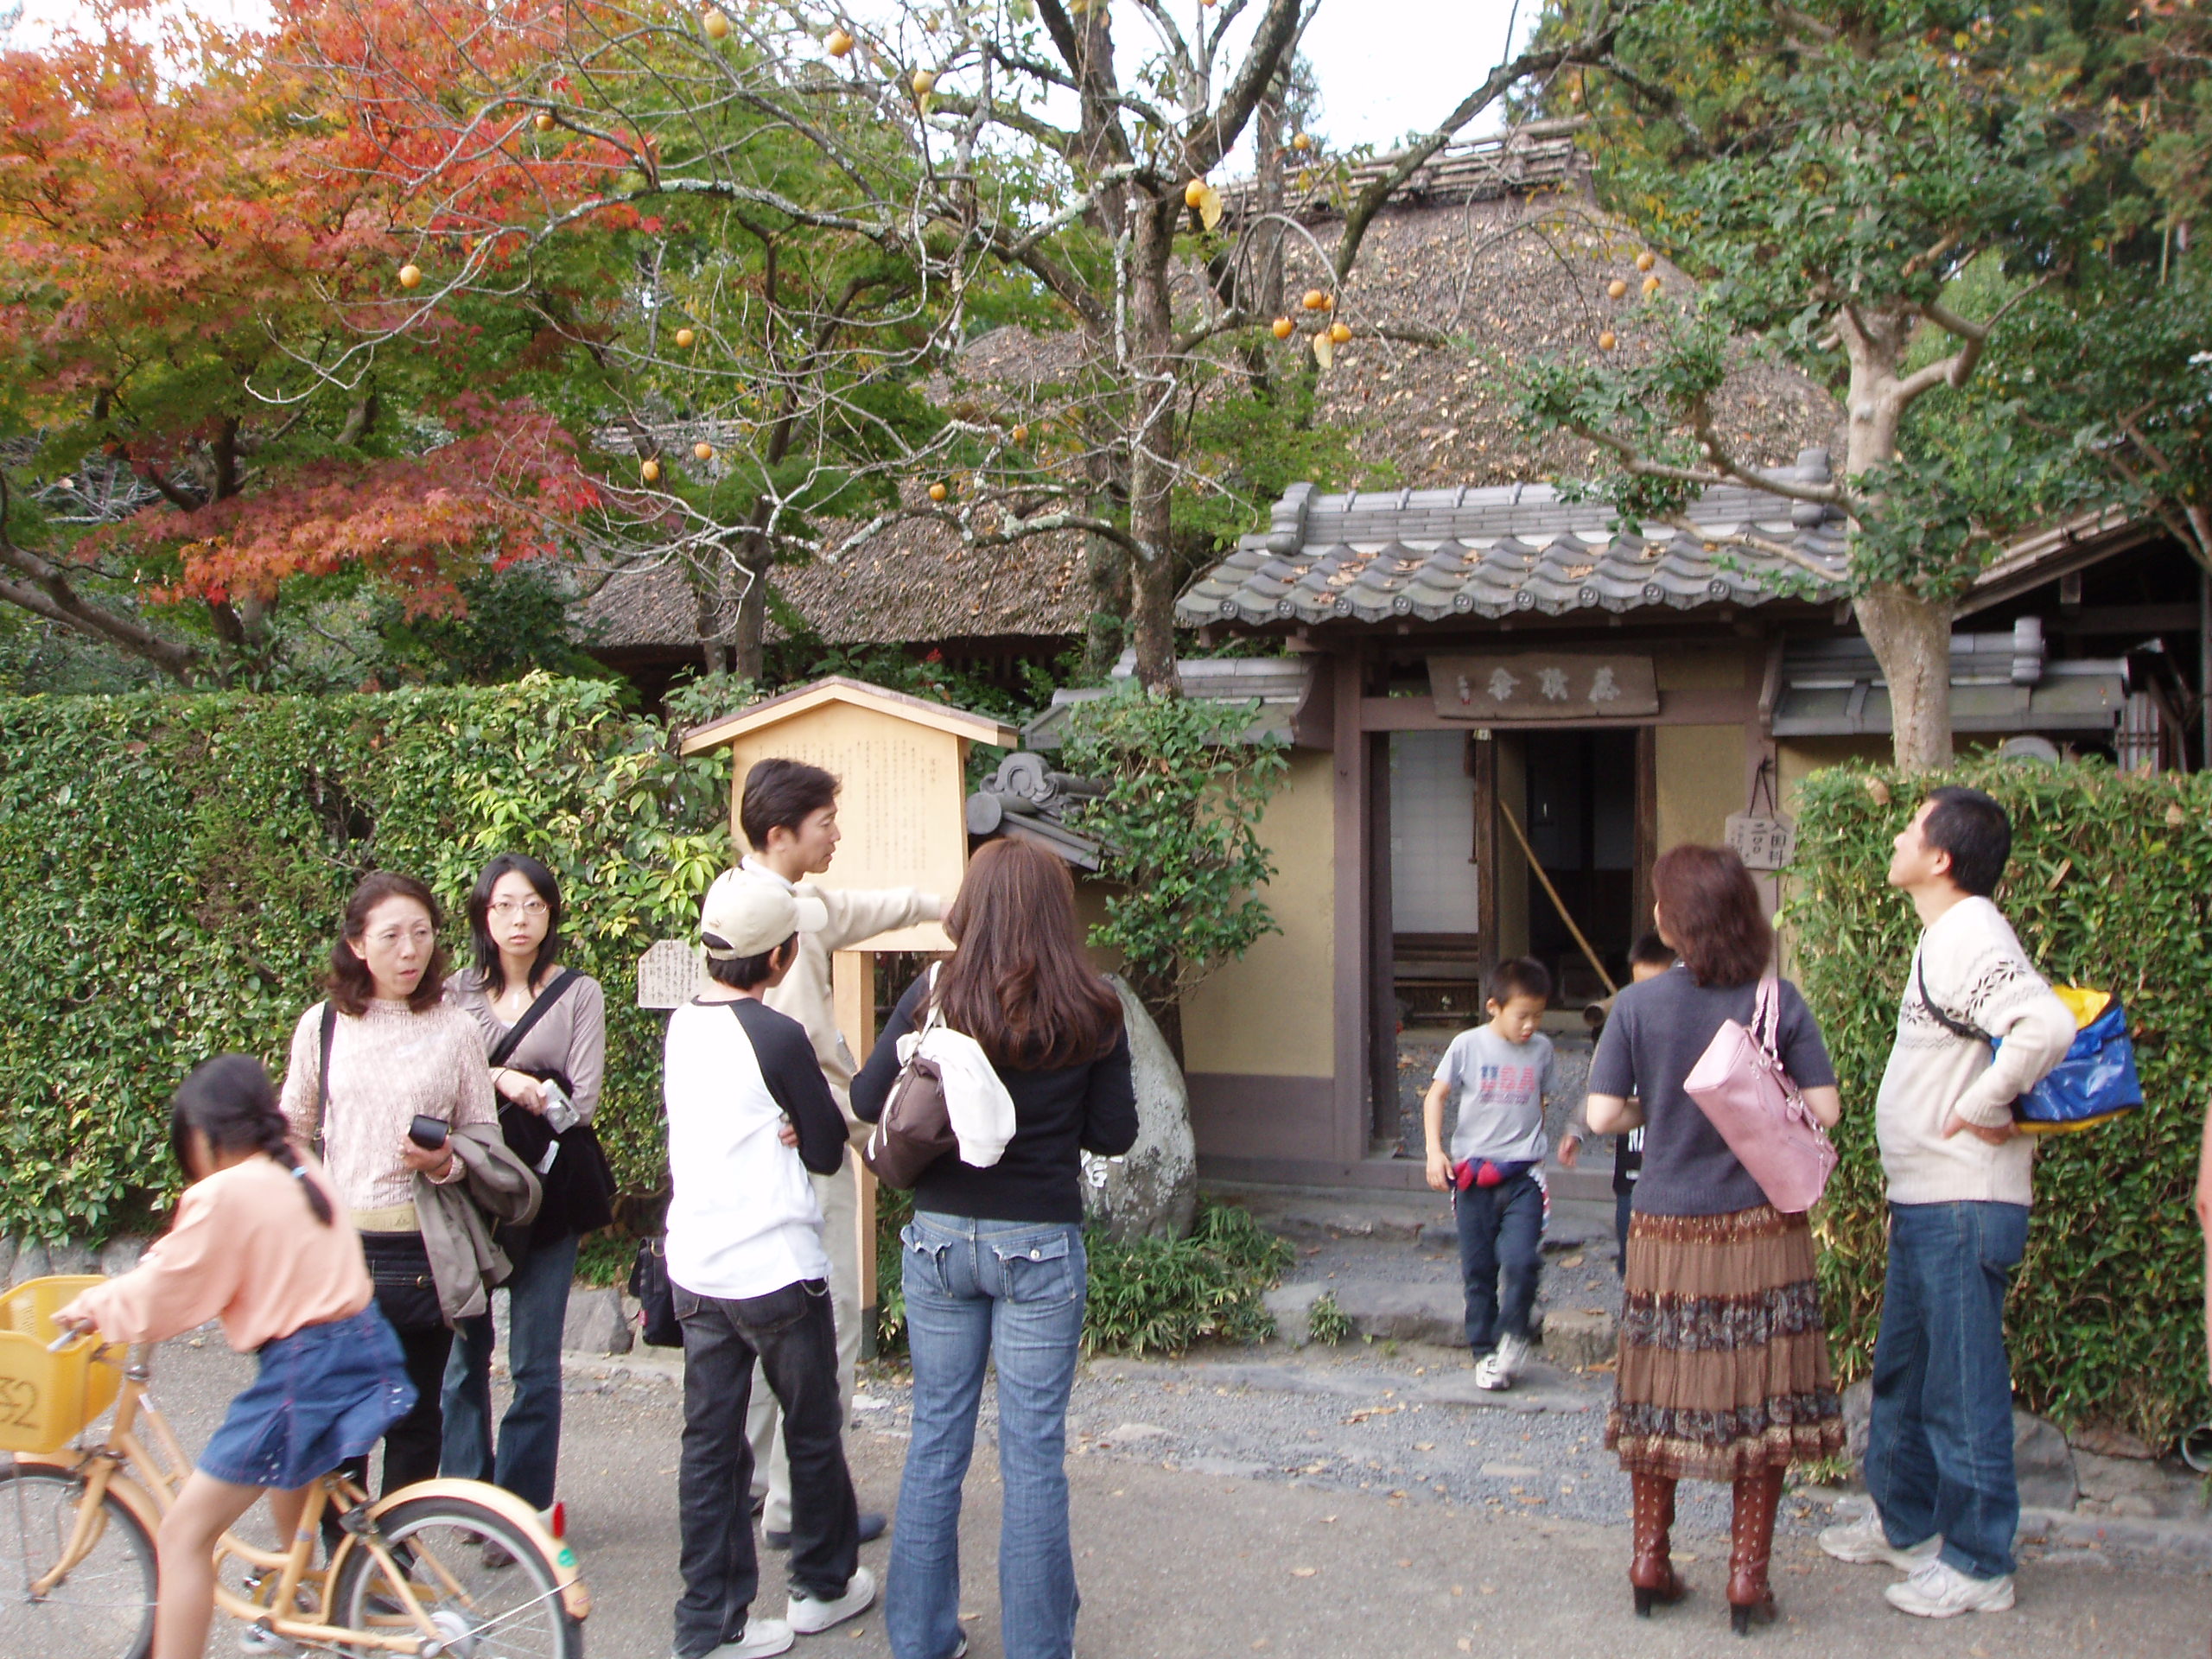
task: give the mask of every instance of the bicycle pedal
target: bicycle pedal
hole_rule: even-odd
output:
[[[252,1656],[291,1656],[302,1654],[305,1650],[297,1643],[257,1624],[244,1627],[239,1635],[238,1648],[241,1653]]]

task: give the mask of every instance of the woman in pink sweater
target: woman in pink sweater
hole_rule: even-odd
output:
[[[159,1586],[153,1659],[200,1659],[213,1614],[213,1549],[219,1538],[267,1490],[279,1539],[294,1534],[312,1482],[369,1449],[415,1401],[397,1338],[376,1306],[358,1235],[334,1207],[331,1187],[320,1165],[295,1147],[263,1066],[247,1055],[224,1055],[196,1067],[177,1091],[171,1110],[171,1146],[192,1183],[181,1197],[173,1226],[133,1272],[90,1288],[55,1314],[59,1325],[96,1329],[110,1342],[156,1343],[218,1318],[232,1348],[258,1356],[257,1381],[237,1398],[162,1522],[158,1538]]]

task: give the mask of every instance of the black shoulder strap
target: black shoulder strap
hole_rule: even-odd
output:
[[[1916,986],[1924,1005],[1938,1021],[1955,1035],[1971,1040],[1983,1042],[1990,1040],[1986,1033],[1974,1027],[1955,1018],[1936,1003],[1929,992],[1925,984],[1923,963],[1916,953],[1915,963]]]
[[[558,1001],[569,985],[582,976],[575,969],[563,967],[486,1055],[486,1065],[495,1070],[503,1066],[536,1023]]]
[[[329,1071],[335,1026],[338,1012],[334,1001],[326,999],[320,1024],[318,1072],[317,1129],[316,1139],[319,1145],[327,1135],[327,1114],[329,1097]]]

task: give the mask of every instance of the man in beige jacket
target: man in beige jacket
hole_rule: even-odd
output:
[[[822,768],[775,757],[756,763],[747,774],[740,805],[740,826],[751,849],[743,868],[788,887],[819,922],[799,934],[799,958],[781,984],[764,994],[766,1004],[804,1025],[834,1096],[852,1127],[849,1084],[861,1057],[852,1056],[835,1021],[831,974],[833,953],[887,931],[942,917],[944,899],[911,888],[855,892],[821,887],[806,879],[828,871],[841,837],[836,821],[837,779]],[[812,1177],[823,1216],[836,1328],[841,1415],[847,1426],[861,1334],[856,1157],[837,1175]],[[771,1391],[755,1382],[747,1427],[757,1469],[766,1476],[764,1536],[772,1548],[787,1548],[790,1530],[790,1478],[779,1411]],[[860,1520],[861,1542],[881,1535],[887,1522],[880,1512],[862,1511]]]

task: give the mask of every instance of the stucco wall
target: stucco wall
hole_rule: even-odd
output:
[[[1794,798],[1800,785],[1815,771],[1858,760],[1887,763],[1893,756],[1892,740],[1886,734],[1857,736],[1802,737],[1783,740],[1777,747],[1783,811],[1794,816],[1796,810]]]
[[[1656,728],[1656,797],[1658,853],[1683,842],[1720,843],[1727,816],[1745,810],[1746,793],[1745,728],[1738,724],[1704,726],[1660,726]]]
[[[1700,645],[1672,645],[1654,653],[1655,679],[1660,691],[1756,690],[1764,667],[1763,646],[1741,642]]]
[[[1262,893],[1281,931],[1261,938],[1242,959],[1224,964],[1190,995],[1182,1011],[1186,1066],[1189,1072],[1322,1077],[1333,1075],[1334,940],[1333,756],[1325,752],[1298,750],[1259,827],[1278,873]]]

